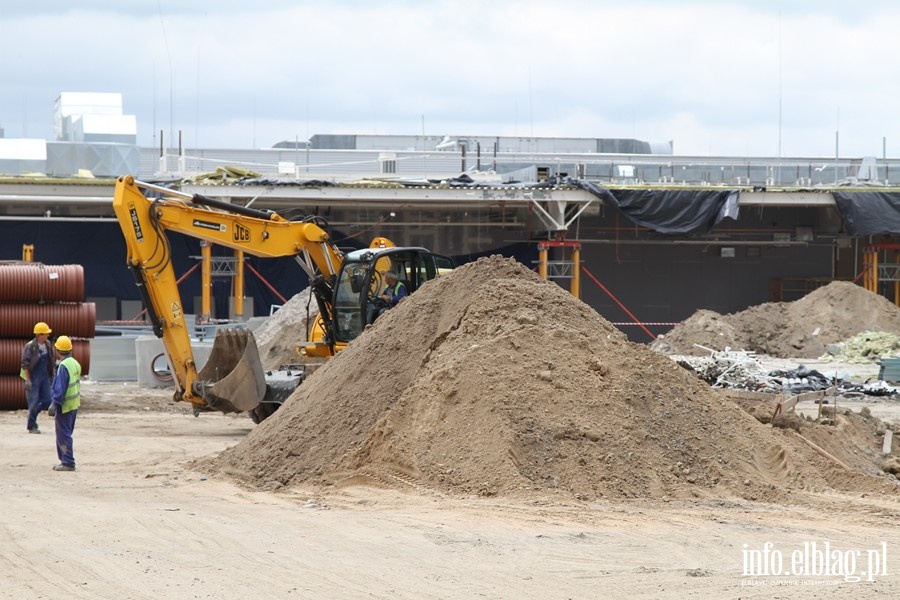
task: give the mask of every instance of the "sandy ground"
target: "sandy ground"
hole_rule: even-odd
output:
[[[0,412],[0,598],[165,598],[299,598],[322,599],[371,598],[861,598],[900,597],[900,504],[897,500],[857,495],[798,495],[797,505],[781,506],[736,500],[703,499],[687,502],[576,503],[554,499],[449,498],[426,490],[399,491],[360,486],[327,491],[304,489],[252,492],[190,468],[189,462],[236,444],[254,426],[246,416],[191,415],[185,406],[168,404],[169,391],[136,389],[134,385],[85,383],[85,406],[79,413],[75,436],[77,473],[52,472],[56,459],[50,421],[42,415],[43,436],[26,434],[24,412]],[[814,574],[745,576],[747,550],[760,551],[771,541],[769,557],[782,556],[784,569],[791,568],[791,556],[828,543],[832,558],[843,557],[843,573],[849,573],[851,557],[860,582]]]

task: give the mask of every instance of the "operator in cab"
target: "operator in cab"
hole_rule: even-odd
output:
[[[396,273],[392,271],[386,271],[384,275],[386,286],[384,293],[379,297],[387,303],[389,308],[397,305],[403,298],[407,296],[407,290],[404,284],[398,280]]]

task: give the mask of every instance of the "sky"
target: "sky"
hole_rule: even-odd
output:
[[[900,1],[750,0],[543,0],[318,0],[42,0],[38,2],[0,1],[0,124],[8,138],[54,139],[54,103],[61,92],[114,92],[122,95],[124,113],[136,115],[139,146],[156,146],[181,134],[187,148],[265,149],[280,141],[308,140],[314,134],[365,134],[609,138],[632,138],[655,143],[672,142],[674,154],[683,156],[900,157]]]

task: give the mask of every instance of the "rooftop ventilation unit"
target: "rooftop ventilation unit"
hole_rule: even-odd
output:
[[[397,174],[397,161],[395,153],[380,153],[378,158],[380,174]]]

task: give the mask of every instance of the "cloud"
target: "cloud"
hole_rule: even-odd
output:
[[[833,155],[835,131],[840,128],[842,154],[881,154],[881,139],[900,140],[900,126],[893,107],[899,85],[885,67],[900,50],[900,39],[891,31],[900,14],[892,2],[874,1],[855,7],[839,2],[668,2],[647,0],[625,3],[561,0],[557,2],[377,2],[177,2],[168,0],[122,3],[98,0],[83,2],[46,2],[5,12],[0,47],[0,124],[9,136],[52,137],[53,101],[61,91],[121,91],[126,112],[138,115],[140,144],[151,145],[161,130],[183,130],[188,145],[224,147],[268,146],[278,141],[320,133],[430,134],[631,137],[652,141],[674,140],[676,153],[695,154]]]

